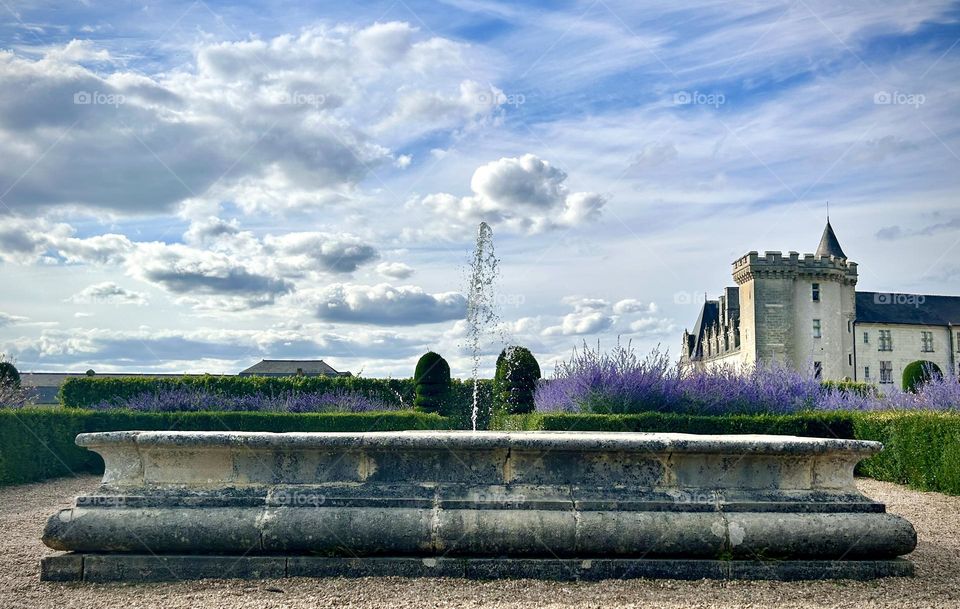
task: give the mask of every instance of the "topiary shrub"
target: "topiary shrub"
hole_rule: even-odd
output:
[[[15,389],[19,388],[21,384],[21,381],[19,373],[15,366],[10,362],[4,361],[0,361],[0,386],[9,387]]]
[[[534,395],[541,376],[541,371],[538,363],[529,349],[519,346],[512,346],[504,349],[498,357],[494,381],[494,406],[497,412],[512,414],[522,414],[534,411]]]
[[[943,379],[943,374],[940,368],[934,363],[929,361],[919,360],[907,365],[904,369],[902,379],[902,384],[903,390],[915,393],[919,390],[922,385],[934,379]]]
[[[414,379],[415,385],[415,397],[414,404],[417,409],[427,412],[439,413],[444,412],[450,391],[451,375],[449,365],[443,357],[432,351],[425,354],[419,359],[415,369]]]

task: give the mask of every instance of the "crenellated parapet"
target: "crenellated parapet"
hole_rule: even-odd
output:
[[[837,281],[847,285],[857,285],[857,263],[835,256],[818,256],[814,254],[802,254],[792,251],[785,256],[779,251],[766,251],[762,256],[756,251],[752,251],[733,262],[732,274],[735,282],[739,285],[760,278],[785,279],[800,277],[815,278],[828,281]]]

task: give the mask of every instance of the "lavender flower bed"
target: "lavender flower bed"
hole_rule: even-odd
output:
[[[779,366],[759,366],[743,373],[729,369],[698,372],[684,371],[665,354],[656,349],[645,357],[638,356],[630,344],[619,344],[608,353],[587,346],[575,351],[570,360],[559,365],[554,379],[542,382],[535,395],[536,410],[543,412],[631,413],[652,411],[691,414],[714,415],[734,413],[793,413],[808,410],[954,410],[960,406],[960,385],[955,377],[930,381],[915,394],[902,391],[895,386],[885,386],[882,391],[846,389],[822,383],[810,376]]]
[[[375,396],[369,396],[359,392],[340,389],[325,393],[287,392],[275,395],[255,394],[237,396],[216,394],[196,388],[178,387],[134,396],[124,401],[102,402],[93,406],[94,410],[128,409],[143,412],[229,411],[278,412],[305,413],[310,412],[348,412],[357,413],[377,411],[402,410],[401,404],[386,401]]]

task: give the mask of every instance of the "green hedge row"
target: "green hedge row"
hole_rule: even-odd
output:
[[[448,429],[449,421],[441,416],[413,411],[357,413],[292,413],[224,412],[142,413],[123,410],[93,411],[79,409],[28,408],[24,409],[0,409],[0,485],[30,482],[64,475],[103,472],[103,461],[97,454],[76,446],[74,442],[77,434],[86,432],[128,430],[179,430],[303,432],[328,431],[350,432],[391,431],[414,429]]]
[[[389,379],[354,377],[250,377],[205,375],[190,377],[144,377],[104,378],[88,377],[70,378],[61,386],[58,396],[61,405],[67,408],[88,408],[102,403],[121,404],[138,395],[179,388],[198,389],[215,395],[240,396],[256,394],[277,395],[290,392],[301,393],[313,392],[322,393],[340,390],[360,393],[411,408],[415,399],[415,384],[413,378]],[[451,379],[449,398],[440,414],[452,418],[454,427],[464,428],[469,427],[473,401],[473,384],[471,380]],[[481,411],[488,414],[492,398],[492,379],[480,379],[480,401],[484,406]],[[488,423],[488,416],[482,416],[479,427],[485,429]]]
[[[120,404],[138,395],[176,388],[195,389],[218,395],[231,396],[242,396],[254,394],[278,395],[290,392],[303,393],[324,393],[340,390],[363,393],[378,397],[387,402],[400,402],[412,408],[414,397],[414,384],[412,379],[382,379],[358,377],[308,377],[304,376],[276,377],[253,376],[249,377],[205,375],[185,377],[135,377],[113,378],[81,377],[67,379],[60,388],[58,396],[61,405],[72,408],[85,408],[104,403]]]
[[[508,430],[586,431],[634,431],[715,434],[745,433],[795,435],[815,437],[832,437],[880,441],[885,445],[880,454],[864,461],[858,467],[858,474],[881,480],[903,484],[922,490],[960,495],[960,413],[906,412],[865,413],[859,412],[830,412],[783,415],[752,415],[700,416],[658,413],[645,413],[630,415],[556,414],[537,413],[499,417],[494,422],[494,428]]]
[[[555,414],[539,413],[499,417],[495,423],[496,429],[564,431],[593,431],[664,432],[706,434],[735,434],[764,433],[782,435],[853,438],[854,424],[850,413],[810,413],[786,415],[760,414],[754,415],[744,414],[717,416],[646,412],[634,414]]]

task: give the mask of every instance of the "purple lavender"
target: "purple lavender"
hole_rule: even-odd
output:
[[[311,412],[366,412],[402,409],[402,404],[384,401],[381,397],[367,395],[362,392],[339,389],[323,393],[284,392],[276,395],[256,394],[237,396],[215,394],[199,388],[175,387],[161,390],[157,392],[141,394],[120,402],[102,402],[92,407],[97,410],[107,410],[123,408],[144,412],[223,411],[284,412],[306,413]]]
[[[916,393],[904,392],[892,385],[877,391],[857,392],[824,385],[810,375],[776,365],[758,366],[743,373],[728,369],[709,371],[684,371],[657,348],[641,359],[629,344],[618,343],[609,353],[585,345],[574,352],[570,360],[559,364],[554,379],[542,382],[535,395],[536,409],[541,412],[631,413],[647,411],[711,415],[737,413],[791,413],[808,410],[954,410],[960,406],[960,385],[955,377],[929,381]]]

